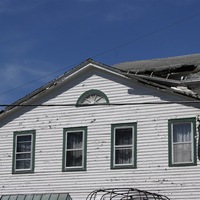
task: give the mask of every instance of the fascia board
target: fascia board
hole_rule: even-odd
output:
[[[116,68],[102,66],[95,64],[92,63],[91,65],[91,63],[81,68],[74,73],[67,77],[70,78],[72,76],[76,75],[77,73],[81,73],[83,71],[87,70],[88,67],[89,69],[89,67],[98,69],[111,74],[122,77],[123,78],[128,79],[126,78],[131,79],[129,78],[123,74],[120,70],[114,69]]]

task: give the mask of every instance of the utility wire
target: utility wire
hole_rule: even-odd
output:
[[[179,24],[196,17],[199,16],[200,16],[200,13],[196,13],[192,15],[184,18],[182,19],[167,25],[159,28],[153,31],[143,35],[133,40],[131,40],[127,42],[123,43],[111,48],[101,52],[90,57],[92,58],[96,58],[108,53],[112,51],[128,45],[135,42],[150,36],[154,34],[162,31]],[[79,64],[81,61],[70,65],[66,68],[66,67],[58,69],[58,70],[34,80],[24,84],[18,86],[7,91],[0,93],[0,95],[3,95],[11,92],[15,90],[29,85],[45,78],[53,75],[65,69],[67,69],[71,68]]]
[[[90,58],[93,58],[101,56],[110,52],[116,49],[118,49],[124,46],[128,45],[137,41],[145,38],[150,36],[154,34],[162,31],[179,24],[191,19],[195,17],[200,16],[200,13],[195,13],[197,14],[194,14],[188,17],[186,17],[182,19],[172,23],[159,28],[151,32],[145,34],[133,40],[131,40],[127,42],[121,44],[107,50],[101,52],[97,54]]]
[[[82,107],[99,106],[118,106],[135,105],[157,105],[174,104],[192,104],[199,104],[200,102],[200,101],[171,101],[167,102],[141,102],[123,103],[114,103],[96,104],[1,104],[0,106],[4,106],[9,107],[9,106],[14,107],[47,107]]]
[[[27,86],[33,83],[38,82],[38,81],[51,76],[65,69],[73,68],[72,67],[79,64],[81,62],[77,63],[76,63],[72,65],[70,65],[66,68],[66,67],[58,69],[58,70],[46,75],[39,78],[31,81],[27,83],[20,85],[7,91],[0,93],[0,95],[3,95],[13,91],[17,89],[19,89],[23,87]]]

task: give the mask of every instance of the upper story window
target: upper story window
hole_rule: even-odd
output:
[[[102,91],[96,90],[91,90],[87,91],[81,95],[77,101],[76,105],[78,106],[82,105],[86,105],[101,104],[109,104],[109,101],[107,97]]]
[[[137,127],[136,123],[133,123],[129,124],[116,124],[112,125],[111,142],[112,147],[111,154],[111,168],[135,168],[136,166],[136,125]]]
[[[22,173],[33,172],[34,170],[34,166],[35,148],[35,132],[33,129],[32,131],[28,131],[14,132],[13,145],[13,170],[12,168],[13,173]]]
[[[63,142],[64,142],[63,149],[63,171],[80,170],[86,170],[86,149],[87,143],[86,145],[87,137],[87,127],[80,127],[76,128],[68,128],[64,129]]]
[[[168,125],[169,123],[169,166],[178,166],[191,165],[195,165],[196,163],[196,142],[195,138],[196,134],[196,119],[194,118],[190,118],[188,119],[175,119],[169,120]]]

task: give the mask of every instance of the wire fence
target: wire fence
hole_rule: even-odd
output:
[[[144,190],[141,190],[133,188],[116,188],[112,189],[102,189],[96,190],[92,192],[87,196],[86,200],[171,200],[166,196],[154,193],[149,192]]]

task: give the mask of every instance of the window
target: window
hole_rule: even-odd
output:
[[[111,168],[136,168],[136,143],[137,145],[136,136],[137,124],[135,123],[131,123],[133,124],[116,124],[112,125],[111,146]]]
[[[169,128],[169,166],[176,166],[195,165],[196,163],[196,142],[195,138],[196,134],[196,119],[194,118],[191,118],[187,119],[181,119],[169,120],[168,124]]]
[[[87,127],[81,127],[77,128],[68,128],[64,129],[63,142],[64,140],[63,149],[63,171],[78,170],[86,170],[86,149],[87,131]]]
[[[32,131],[28,131],[14,132],[13,145],[13,170],[12,168],[13,173],[21,173],[32,172],[34,171],[34,167],[35,149],[35,132],[33,129]]]
[[[106,95],[102,92],[98,90],[91,90],[87,91],[81,95],[77,101],[76,105],[78,106],[85,105],[101,104],[108,104],[109,102],[109,101]]]

